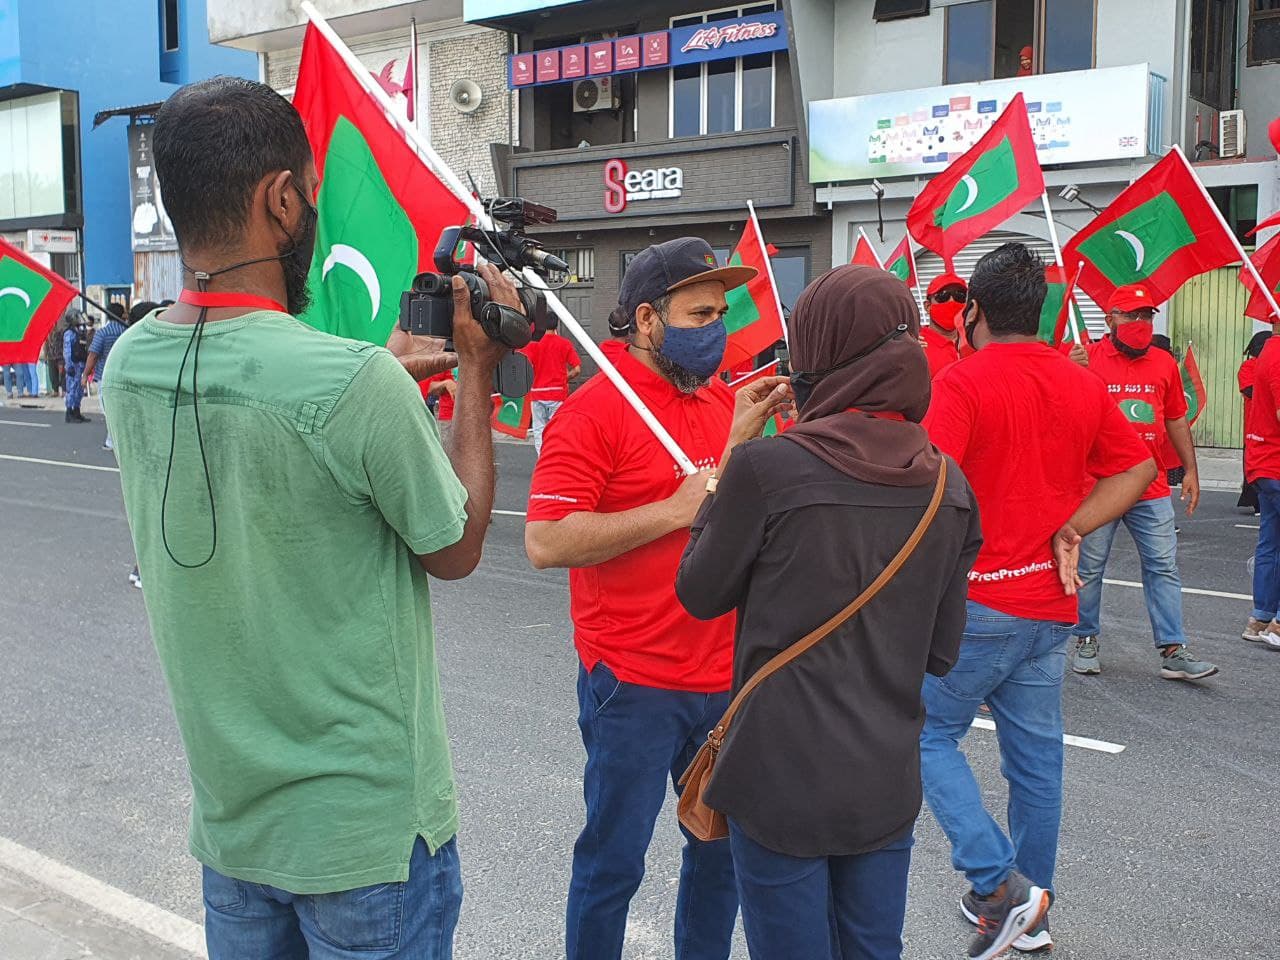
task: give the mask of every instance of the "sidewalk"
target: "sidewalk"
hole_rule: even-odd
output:
[[[81,904],[41,886],[18,873],[0,867],[0,958],[7,960],[191,960],[195,955],[171,946],[95,912]]]
[[[4,392],[0,389],[0,409],[19,409],[49,411],[61,413],[65,411],[65,397],[42,396],[38,398],[21,397],[10,400]],[[94,395],[85,397],[81,405],[82,413],[87,414],[93,413],[100,414],[101,410],[98,396],[95,389]]]

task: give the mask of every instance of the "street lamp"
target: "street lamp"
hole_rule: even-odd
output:
[[[1101,214],[1102,210],[1079,195],[1080,193],[1078,186],[1074,184],[1068,184],[1060,191],[1059,196],[1068,202],[1078,202],[1090,209],[1095,215]]]

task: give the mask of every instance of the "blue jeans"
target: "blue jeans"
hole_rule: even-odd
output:
[[[926,717],[921,739],[922,776],[926,800],[951,843],[953,867],[963,872],[979,895],[991,894],[1015,867],[1042,889],[1052,890],[1062,806],[1063,731],[1061,691],[1070,625],[1016,618],[968,600],[966,626],[957,663],[945,677],[926,676],[923,692]],[[996,726],[1003,775],[1009,785],[1008,821],[1011,835],[1005,833],[983,806],[980,788],[958,743],[966,734],[982,702],[989,704]]]
[[[667,690],[620,682],[602,662],[589,672],[580,666],[577,689],[580,708],[579,723],[587,756],[584,780],[586,824],[574,847],[572,874],[567,906],[566,941],[568,960],[617,960],[621,957],[629,904],[644,876],[645,856],[666,796],[668,776],[674,786],[728,705],[728,693],[706,694]],[[700,842],[681,827],[685,839],[676,908],[674,960],[727,960],[738,904],[729,841]]]
[[[423,838],[416,839],[406,883],[387,883],[328,894],[296,895],[271,886],[235,880],[204,866],[203,881],[206,938],[209,960],[450,960],[453,954],[453,938],[462,899],[461,875],[455,840],[451,840],[431,855]]]
[[[730,838],[746,936],[751,960],[900,960],[912,842],[911,835],[881,849],[856,856],[798,858],[775,852],[755,842],[730,821]]]
[[[1079,616],[1073,633],[1078,637],[1097,636],[1100,632],[1100,613],[1104,571],[1118,527],[1122,521],[1132,536],[1140,558],[1144,596],[1156,647],[1186,643],[1182,620],[1181,583],[1176,561],[1177,544],[1173,503],[1168,497],[1161,498],[1139,501],[1120,518],[1090,533],[1081,544],[1078,573],[1083,584],[1079,591]]]
[[[0,373],[6,393],[13,394],[16,382],[20,392],[22,379],[17,369],[17,365],[11,364],[0,365]]]
[[[35,363],[18,364],[19,383],[23,385],[28,394],[33,397],[39,397],[39,384],[38,365]]]
[[[1259,478],[1255,481],[1260,509],[1260,525],[1255,557],[1253,588],[1254,618],[1265,622],[1273,621],[1280,612],[1280,479]]]

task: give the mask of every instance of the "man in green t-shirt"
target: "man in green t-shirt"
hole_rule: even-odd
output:
[[[461,899],[455,790],[441,704],[427,574],[448,580],[467,576],[478,563],[492,507],[494,474],[489,422],[491,377],[502,351],[473,320],[462,281],[454,279],[455,355],[412,360],[416,377],[457,364],[462,368],[449,455],[406,367],[388,349],[322,334],[293,318],[304,309],[315,226],[316,171],[301,121],[289,103],[263,84],[217,77],[179,90],[159,111],[153,134],[155,163],[186,271],[180,302],[141,320],[119,339],[107,370],[109,413],[130,527],[147,586],[146,607],[189,761],[193,796],[189,849],[202,864],[210,960],[311,957],[448,958]],[[519,308],[514,287],[491,268],[481,268],[495,298]],[[405,334],[392,344],[400,352],[412,349]]]

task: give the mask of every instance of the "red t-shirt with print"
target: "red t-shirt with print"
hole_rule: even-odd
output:
[[[1253,396],[1248,408],[1244,454],[1246,479],[1251,483],[1262,478],[1280,480],[1280,417],[1276,416],[1280,408],[1280,337],[1272,337],[1267,340],[1254,368]]]
[[[690,616],[676,599],[674,583],[689,532],[681,529],[603,563],[569,570],[570,604],[576,649],[588,670],[602,660],[621,681],[657,688],[702,692],[721,692],[731,688],[734,613],[706,623]],[[527,522],[559,520],[575,512],[615,513],[654,503],[671,496],[683,481],[683,473],[615,387],[603,374],[597,374],[568,398],[547,427],[530,486]],[[622,349],[610,348],[610,358],[658,420],[699,468],[714,466],[722,455],[732,421],[734,395],[718,378],[692,395],[684,394]]]
[[[961,465],[979,504],[984,542],[969,578],[969,599],[1007,614],[1030,619],[1074,623],[1077,618],[1077,599],[1064,593],[1052,554],[1051,539],[1084,500],[1092,479],[1123,473],[1151,456],[1097,377],[1041,342],[991,343],[963,361],[949,366],[933,381],[932,400],[924,424],[933,442]]]
[[[1135,360],[1122,354],[1115,346],[1110,335],[1086,347],[1089,353],[1089,371],[1101,378],[1112,398],[1146,444],[1157,464],[1164,466],[1164,448],[1167,436],[1166,421],[1186,417],[1188,408],[1177,363],[1169,353],[1154,347]],[[1141,500],[1151,500],[1170,496],[1170,490],[1164,469],[1158,469],[1156,478],[1142,496]]]

